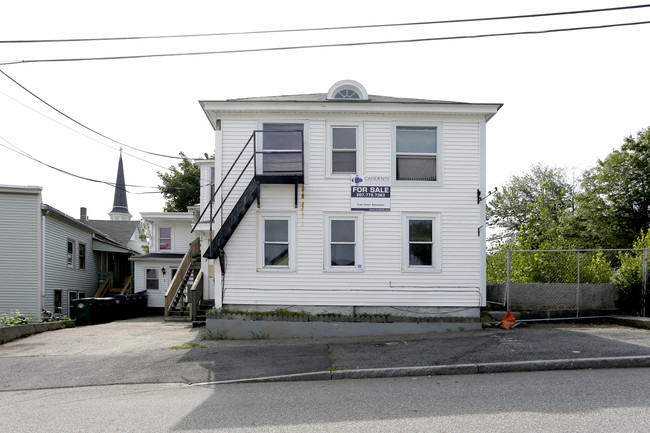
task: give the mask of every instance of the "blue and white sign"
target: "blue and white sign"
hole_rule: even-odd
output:
[[[390,193],[391,189],[390,176],[376,175],[355,175],[351,177],[351,211],[390,211]]]

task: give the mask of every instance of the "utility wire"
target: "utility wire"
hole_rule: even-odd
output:
[[[75,174],[51,165],[39,160],[32,156],[4,138],[0,136],[0,140],[4,141],[13,147],[14,149],[4,144],[0,143],[0,146],[45,166],[52,169],[73,177],[88,181],[98,183],[102,183],[113,187],[117,187],[115,183],[90,178]],[[156,187],[152,187],[133,185],[125,185],[125,186],[141,188],[158,188]]]
[[[116,183],[90,178],[75,174],[44,162],[28,153],[5,138],[0,135],[0,140],[8,144],[10,146],[0,143],[0,146],[49,168],[67,175],[80,179],[92,182],[105,184],[109,186],[121,189],[130,194],[135,194],[139,195],[144,194],[160,194],[160,186],[145,186],[130,184],[125,184],[125,187],[151,189],[155,189],[158,191],[140,192],[135,192],[129,191],[125,188],[122,188],[116,185]],[[167,189],[183,189],[185,188],[173,187],[164,187]],[[198,187],[206,187],[211,185],[211,183],[200,185]]]
[[[285,33],[346,30],[357,29],[400,27],[429,25],[459,23],[520,19],[559,16],[637,9],[650,7],[650,4],[638,5],[571,11],[545,13],[505,16],[442,20],[433,21],[398,23],[325,27],[286,29],[209,33],[170,35],[136,36],[92,38],[41,39],[15,40],[0,40],[0,44],[56,43],[73,42],[113,41],[159,39],[228,36]]]
[[[0,65],[7,65],[37,63],[72,62],[85,61],[114,60],[173,57],[245,53],[262,52],[271,52],[321,48],[325,48],[382,45],[437,41],[473,39],[510,36],[543,34],[622,27],[650,24],[650,21],[633,22],[553,29],[524,31],[467,35],[410,39],[341,43],[305,45],[260,48],[225,50],[190,52],[133,55],[117,56],[93,57],[38,59],[11,61],[2,62]]]
[[[125,147],[144,153],[156,156],[175,159],[184,159],[180,157],[166,155],[143,150],[126,144],[111,138],[85,125],[59,110],[28,89],[1,69],[0,73],[6,77],[25,91],[53,110],[85,129],[108,140]],[[150,163],[166,170],[167,168],[156,164]],[[142,161],[149,162],[144,160]]]
[[[85,134],[57,120],[52,118],[41,112],[16,99],[2,91],[0,93],[4,95],[8,98],[30,110],[63,127],[71,131],[97,143],[114,150],[118,151],[119,149],[115,147],[105,143],[95,138]],[[168,171],[169,168],[152,162],[127,152],[123,152],[124,154],[132,157],[146,163],[163,169]]]

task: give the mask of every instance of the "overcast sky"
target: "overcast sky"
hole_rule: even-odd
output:
[[[396,44],[120,60],[42,62],[1,65],[11,61],[230,50],[371,41],[383,41],[540,30],[650,21],[650,7],[624,11],[502,21],[392,27],[374,29],[125,41],[11,44],[0,43],[0,70],[61,111],[113,140],[144,150],[173,156],[182,151],[192,158],[213,152],[213,131],[197,101],[202,100],[324,92],[336,81],[349,78],[360,82],[372,95],[505,104],[487,126],[488,160],[487,184],[491,188],[502,185],[514,174],[521,174],[537,161],[572,169],[578,174],[621,145],[624,138],[650,125],[650,58],[647,54],[650,24],[570,32]],[[303,1],[120,1],[25,0],[6,2],[0,15],[0,41],[32,39],[94,38],[211,33],[416,22],[580,10],[640,4],[610,0],[525,2],[519,1]],[[83,205],[92,219],[108,219],[115,189],[104,184],[81,180],[39,164],[6,148],[23,151],[47,164],[84,177],[114,183],[120,145],[81,128],[43,104],[0,73],[0,184],[42,186],[44,202],[77,218]],[[127,184],[154,187],[160,183],[156,173],[177,162],[124,147],[123,157]],[[159,194],[134,194],[156,190],[129,187],[128,201],[131,214],[161,210],[165,202]]]

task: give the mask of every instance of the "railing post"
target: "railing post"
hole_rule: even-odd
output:
[[[254,173],[254,179],[256,175],[257,177],[257,150],[256,141],[257,131],[254,131],[253,134],[253,145]]]

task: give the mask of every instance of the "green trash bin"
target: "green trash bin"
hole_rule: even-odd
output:
[[[94,308],[93,302],[95,298],[81,298],[79,299],[73,300],[73,306],[74,314],[76,318],[76,326],[92,325],[92,312]]]

